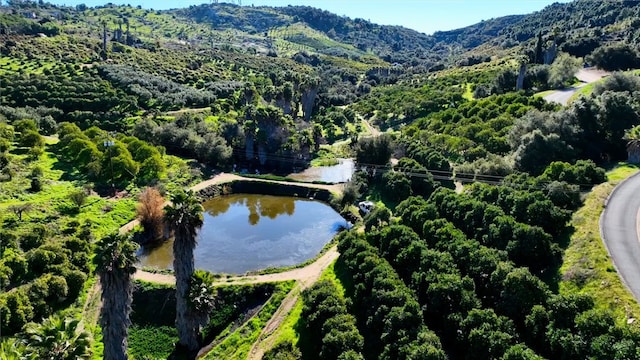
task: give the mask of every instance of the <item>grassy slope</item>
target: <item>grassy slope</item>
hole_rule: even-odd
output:
[[[571,238],[571,242],[564,255],[564,262],[560,271],[562,278],[560,285],[560,294],[583,293],[592,295],[598,308],[611,310],[619,322],[624,322],[629,318],[637,318],[640,314],[640,306],[622,282],[611,262],[608,253],[600,236],[599,223],[600,215],[604,209],[604,202],[615,186],[623,179],[638,171],[638,167],[623,164],[608,173],[609,182],[596,186],[587,196],[583,206],[574,215],[572,221],[575,231]]]
[[[229,359],[245,359],[250,351],[251,347],[258,337],[263,328],[276,311],[282,301],[293,287],[294,281],[290,281],[277,284],[275,292],[269,300],[259,312],[258,314],[232,333],[229,333],[229,329],[222,332],[219,337],[227,336],[223,341],[211,350],[203,359],[214,359],[218,360]]]
[[[302,298],[299,298],[292,310],[289,313],[281,325],[276,331],[274,335],[275,340],[273,344],[278,344],[284,342],[290,342],[296,346],[300,347],[305,345],[300,343],[301,333],[300,331],[303,330],[301,315],[302,313],[303,303]],[[336,262],[333,262],[322,274],[319,280],[327,280],[333,282],[336,286],[341,296],[344,296],[344,286],[336,274],[335,267]]]
[[[71,221],[77,221],[82,224],[90,220],[92,233],[97,238],[115,231],[123,224],[131,220],[135,213],[135,199],[129,198],[116,201],[95,196],[90,196],[77,214],[68,212],[71,203],[68,199],[70,193],[82,187],[82,181],[73,179],[76,175],[63,168],[56,156],[52,151],[49,143],[45,152],[38,160],[28,162],[25,155],[17,155],[15,161],[18,165],[17,174],[11,182],[0,183],[0,213],[5,213],[0,218],[9,218],[15,216],[5,209],[12,205],[28,203],[33,205],[33,210],[23,215],[23,221],[16,225],[19,230],[28,231],[34,223],[41,223],[61,227]],[[30,182],[29,178],[31,169],[37,166],[43,169],[43,186],[41,192],[29,192]],[[20,148],[13,152],[20,153]]]

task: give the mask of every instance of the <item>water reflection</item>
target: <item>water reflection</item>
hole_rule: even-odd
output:
[[[206,213],[213,217],[223,214],[229,211],[230,207],[234,206],[248,209],[249,212],[248,219],[249,224],[253,226],[257,225],[261,217],[267,217],[270,219],[275,219],[280,215],[285,215],[292,216],[295,211],[295,204],[296,198],[285,197],[245,195],[230,195],[223,202],[218,198],[203,203]]]
[[[204,224],[198,235],[198,245],[194,252],[196,267],[216,272],[239,273],[271,267],[291,266],[313,258],[334,235],[348,223],[329,206],[321,202],[297,198],[239,194],[219,197],[203,203],[205,209]],[[161,268],[171,268],[173,259],[172,250],[172,242],[170,241],[155,249],[143,249],[140,253],[139,257],[141,265]]]
[[[298,173],[289,174],[288,177],[302,181],[321,181],[333,183],[343,183],[350,180],[355,170],[355,164],[353,159],[338,159],[339,163],[335,165],[329,166],[311,167],[306,169],[302,172]]]

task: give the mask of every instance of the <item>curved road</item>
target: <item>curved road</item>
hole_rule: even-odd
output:
[[[608,72],[593,68],[587,68],[581,69],[575,75],[578,80],[582,82],[580,85],[573,87],[556,91],[544,97],[547,102],[554,102],[566,106],[573,95],[581,88],[585,86],[590,83],[595,82],[608,75]]]
[[[606,207],[601,217],[600,222],[601,235],[616,268],[623,281],[633,294],[636,299],[640,299],[640,243],[638,229],[638,218],[640,207],[640,172],[619,184],[614,190],[607,202]]]

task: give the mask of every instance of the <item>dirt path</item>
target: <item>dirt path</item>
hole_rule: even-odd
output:
[[[170,116],[178,116],[185,113],[196,113],[210,111],[212,107],[206,107],[202,108],[190,108],[173,111],[169,111],[165,113],[165,115]]]
[[[335,184],[331,185],[310,183],[279,181],[256,178],[243,177],[238,175],[227,173],[221,173],[210,179],[202,182],[190,188],[190,190],[197,191],[201,190],[210,186],[231,182],[236,180],[266,182],[287,185],[293,185],[311,188],[323,189],[328,191],[340,193],[344,189],[344,184]]]
[[[324,254],[314,262],[302,268],[292,270],[274,274],[238,276],[230,277],[218,282],[213,285],[236,285],[295,280],[296,284],[293,289],[289,292],[269,321],[268,321],[250,350],[247,360],[257,360],[262,359],[264,352],[273,347],[276,339],[273,335],[296,304],[302,291],[310,287],[318,280],[325,269],[338,258],[339,254],[337,250],[337,245],[334,245]],[[150,273],[139,269],[134,275],[134,279],[163,284],[175,284],[175,278],[173,275]],[[206,352],[198,355],[205,356]]]
[[[371,137],[376,137],[380,136],[381,132],[376,128],[367,120],[361,115],[359,113],[357,116],[358,118],[364,125],[367,129]]]
[[[296,285],[283,301],[277,311],[267,323],[256,341],[253,345],[247,358],[249,360],[260,360],[266,351],[272,348],[275,344],[276,339],[273,335],[296,304],[302,291],[310,287],[318,280],[325,269],[334,261],[338,258],[337,246],[333,246],[328,252],[315,262],[306,267],[299,270],[305,270],[298,274],[302,276],[298,281]]]
[[[321,274],[339,255],[335,245],[324,254],[312,263],[304,267],[278,273],[259,275],[241,275],[224,278],[214,283],[214,285],[234,285],[251,284],[271,282],[288,281],[288,280],[305,281]],[[171,285],[175,283],[175,276],[168,274],[151,273],[143,270],[138,270],[134,275],[134,279],[161,284]]]

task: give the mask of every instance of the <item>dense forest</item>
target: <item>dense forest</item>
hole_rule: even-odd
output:
[[[598,235],[597,219],[614,184],[638,168],[624,162],[636,156],[640,137],[640,3],[633,1],[576,1],[554,4],[532,14],[489,19],[462,29],[424,34],[398,26],[384,26],[306,6],[269,7],[216,2],[167,11],[117,5],[67,7],[40,1],[0,1],[0,359],[165,359],[202,358],[327,359],[631,359],[640,358],[639,304],[623,285]],[[200,195],[185,190],[222,172],[250,175],[256,180],[292,182],[287,175],[312,166],[336,164],[342,157],[355,160],[356,172],[328,202],[354,224],[324,250],[339,257],[310,280],[225,284],[231,277],[195,269],[192,256],[203,219]],[[163,241],[173,234],[174,270],[139,269],[136,256],[140,246]],[[582,85],[575,76],[584,67],[604,70],[605,78]],[[138,271],[173,277],[171,285],[134,279]],[[565,105],[543,99],[558,89],[576,92]],[[359,201],[372,202],[372,211],[358,210]],[[138,219],[133,231],[123,225]],[[222,185],[215,194],[231,191]]]

